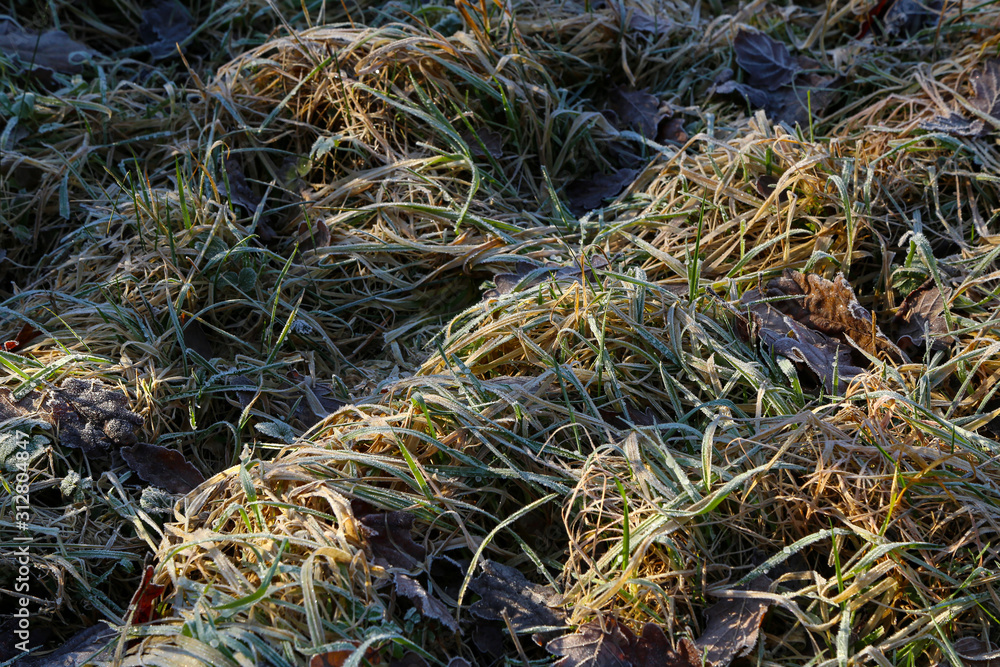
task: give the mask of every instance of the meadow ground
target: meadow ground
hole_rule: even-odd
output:
[[[245,665],[665,665],[997,665],[1000,637],[1000,3],[851,0],[800,3],[652,0],[304,2],[247,0],[146,3],[16,0],[0,23],[0,467],[0,665],[39,649],[14,664]],[[30,609],[29,638],[18,636],[20,609]]]

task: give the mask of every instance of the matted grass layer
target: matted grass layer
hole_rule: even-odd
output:
[[[392,2],[376,7],[277,7],[288,21],[272,35],[263,4],[199,6],[187,62],[102,61],[54,91],[36,91],[31,77],[11,76],[0,113],[5,123],[1,278],[16,280],[0,311],[3,341],[30,323],[42,334],[1,357],[16,392],[91,376],[123,389],[145,421],[139,438],[177,449],[211,479],[176,504],[175,523],[162,524],[155,495],[123,468],[96,470],[41,423],[4,424],[37,437],[31,487],[42,529],[32,561],[48,578],[40,612],[61,622],[51,646],[101,617],[120,627],[114,661],[132,664],[305,664],[314,655],[341,649],[356,663],[385,664],[411,650],[432,661],[490,662],[469,638],[481,620],[467,613],[474,593],[451,596],[433,581],[435,558],[446,555],[465,568],[465,585],[485,558],[511,565],[562,592],[570,626],[598,619],[660,624],[674,640],[706,630],[705,609],[740,583],[766,571],[770,606],[754,656],[759,664],[926,664],[959,659],[950,646],[962,636],[996,642],[996,494],[998,177],[995,135],[960,139],[920,124],[967,101],[970,74],[1000,54],[997,5],[947,6],[938,23],[907,39],[855,36],[870,3],[789,7],[665,2],[467,4],[452,6]],[[950,290],[946,318],[954,343],[871,369],[840,396],[826,396],[789,362],[734,334],[739,326],[706,287],[731,300],[785,268],[845,275],[886,331],[900,300],[928,279]],[[837,77],[837,103],[816,111],[807,127],[786,127],[711,89],[733,60],[731,39],[743,26],[758,28],[817,60],[816,72]],[[606,112],[616,93],[645,88],[683,119],[689,142],[664,145],[613,124]],[[122,4],[90,10],[57,1],[40,13],[97,49],[112,52],[139,10]],[[407,512],[425,556],[407,567],[385,566],[362,523],[379,509]],[[575,214],[571,181],[620,168],[627,159],[635,179],[590,212]],[[155,582],[168,587],[153,623],[136,623],[129,602],[147,549],[156,546]],[[405,571],[444,599],[462,629],[414,609],[395,581]],[[573,268],[524,291],[508,289],[518,261]],[[507,662],[551,662],[526,634],[502,649]],[[4,546],[18,536],[6,496],[0,530]],[[483,282],[495,279],[499,295],[482,299]]]

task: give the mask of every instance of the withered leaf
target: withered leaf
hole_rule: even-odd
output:
[[[797,124],[804,127],[810,122],[810,108],[813,116],[821,115],[833,101],[838,93],[835,87],[837,79],[833,77],[824,77],[814,73],[799,75],[794,84],[783,86],[773,91],[768,91],[733,81],[728,81],[716,87],[715,92],[722,94],[738,93],[745,98],[751,107],[764,110],[773,121],[782,122],[792,126]]]
[[[469,588],[482,598],[469,607],[470,613],[485,620],[503,621],[505,616],[514,630],[519,633],[535,627],[562,626],[566,616],[562,610],[556,608],[562,598],[549,587],[531,583],[517,569],[489,560],[483,562],[482,573],[470,582]]]
[[[627,10],[628,14],[628,29],[637,32],[650,34],[659,36],[667,34],[674,23],[664,16],[657,15],[653,18],[639,8],[631,8]]]
[[[947,334],[948,328],[944,315],[945,297],[932,279],[928,279],[904,299],[897,312],[894,321],[897,327],[897,343],[905,349],[924,347],[929,341],[933,350],[946,349],[955,339]]]
[[[1000,650],[996,646],[992,647],[979,637],[967,636],[954,641],[952,647],[965,667],[1000,667]],[[939,663],[939,667],[951,665],[950,661],[946,658]]]
[[[845,342],[849,339],[870,354],[877,357],[883,354],[898,362],[904,358],[900,351],[877,327],[870,312],[859,303],[850,284],[842,274],[838,274],[832,282],[817,274],[806,274],[786,269],[782,276],[769,281],[765,294],[772,297],[791,296],[795,298],[773,302],[774,308],[827,335]]]
[[[635,178],[639,174],[639,170],[626,168],[622,168],[607,174],[597,173],[587,177],[573,181],[566,186],[565,191],[569,205],[571,211],[578,215],[594,209],[600,207],[605,200],[618,196]]]
[[[484,293],[484,297],[488,299],[494,298],[519,290],[525,290],[540,284],[550,279],[558,281],[579,282],[582,276],[589,282],[595,279],[594,270],[603,268],[608,265],[608,260],[600,255],[590,258],[585,269],[573,266],[548,265],[540,267],[530,262],[522,261],[516,263],[514,272],[497,274],[494,279],[497,288]]]
[[[453,657],[448,661],[447,667],[471,667],[469,662],[463,658],[459,657]]]
[[[703,634],[693,643],[698,656],[704,656],[704,662],[713,667],[727,667],[734,658],[747,655],[756,645],[761,624],[770,604],[767,600],[739,597],[726,597],[707,610],[708,622]],[[762,576],[740,589],[754,591],[768,591],[771,581],[768,577]]]
[[[24,346],[36,337],[40,332],[28,323],[24,323],[15,338],[4,342],[3,344],[4,350],[10,352]]]
[[[969,119],[959,111],[955,111],[946,116],[937,116],[920,124],[921,128],[933,131],[939,131],[962,137],[981,137],[1000,129],[1000,58],[987,60],[972,76],[971,80],[974,96],[969,102],[978,111],[992,119],[989,124],[979,116]]]
[[[800,65],[791,55],[785,45],[764,34],[740,29],[733,43],[737,63],[747,73],[749,85],[755,88],[773,91],[793,81]]]
[[[426,618],[436,620],[453,632],[459,633],[459,626],[455,619],[441,601],[431,596],[418,581],[409,576],[402,573],[397,573],[393,576],[396,594],[410,599],[420,614]]]
[[[684,128],[684,123],[682,118],[676,117],[662,118],[658,125],[656,137],[656,142],[662,144],[669,141],[683,144],[688,141],[689,137]]]
[[[297,239],[306,249],[315,249],[329,246],[332,238],[328,225],[322,219],[311,219],[308,221],[302,221],[299,225]]]
[[[141,23],[139,27],[140,36],[149,49],[150,53],[154,60],[158,60],[173,56],[178,54],[178,44],[182,42],[191,34],[193,26],[193,18],[187,9],[175,0],[159,0],[151,7],[143,10]]]
[[[204,481],[202,473],[183,457],[181,453],[158,445],[146,443],[137,443],[121,449],[122,456],[131,469],[144,481],[153,486],[161,488],[172,494],[186,494]]]
[[[194,351],[199,355],[206,360],[210,360],[215,356],[205,328],[197,319],[192,319],[184,326],[183,334],[184,345],[186,349]]]
[[[405,511],[378,512],[373,510],[369,504],[354,499],[351,506],[360,524],[361,534],[365,536],[372,553],[374,563],[382,567],[396,567],[409,569],[425,558],[426,550],[412,539],[410,532],[415,518]]]
[[[142,579],[130,602],[129,608],[133,610],[132,620],[133,624],[142,624],[155,620],[155,601],[165,592],[165,586],[151,583],[154,575],[154,569],[152,565],[147,565],[143,573]]]
[[[786,270],[782,276],[771,280],[763,290],[753,289],[746,292],[739,303],[748,310],[760,338],[774,352],[810,369],[822,382],[828,391],[834,392],[834,375],[847,381],[864,371],[855,364],[852,348],[857,347],[875,356],[886,356],[896,361],[905,359],[905,355],[882,334],[875,324],[871,314],[858,303],[852,289],[841,274],[832,282],[814,274],[805,275],[796,271]]]
[[[908,36],[914,35],[926,27],[936,24],[942,8],[941,0],[895,0],[885,12],[883,19],[885,34],[889,36],[903,35]]]
[[[105,456],[114,445],[124,446],[136,443],[135,429],[142,424],[142,418],[129,409],[127,396],[96,381],[71,378],[64,382],[61,388],[52,392],[44,401],[43,411],[51,415],[57,425],[61,444],[68,447],[81,449],[89,456]]]
[[[577,632],[554,639],[546,645],[546,651],[563,657],[555,663],[556,667],[701,667],[701,660],[693,644],[680,644],[677,651],[673,650],[663,630],[655,623],[646,623],[639,638],[627,627],[610,618],[603,629],[597,621],[592,621],[578,628]]]
[[[45,655],[28,655],[14,662],[19,667],[79,667],[83,665],[100,664],[104,660],[92,662],[88,659],[98,651],[107,646],[118,634],[103,622],[98,623],[75,634],[56,650]]]
[[[647,138],[655,138],[660,115],[660,99],[645,91],[630,91],[620,88],[612,92],[608,107],[613,114],[616,126],[622,130],[632,130]]]
[[[464,130],[459,134],[469,147],[471,154],[476,157],[484,158],[488,156],[498,159],[503,156],[503,139],[501,135],[493,130],[485,129],[481,129],[475,132]]]
[[[631,667],[629,640],[617,623],[610,622],[607,633],[596,620],[579,627],[575,633],[555,638],[546,645],[546,650],[554,655],[561,656],[561,659],[554,663],[554,667]]]
[[[389,667],[428,667],[427,663],[422,656],[412,651],[408,651],[399,659],[393,660],[389,663]]]
[[[0,51],[7,55],[13,55],[27,65],[38,66],[57,72],[72,74],[82,72],[82,64],[97,53],[82,43],[72,40],[66,32],[59,30],[51,30],[40,33],[23,29],[10,19],[0,19]]]
[[[253,191],[248,184],[241,162],[234,154],[230,153],[224,160],[224,164],[228,185],[228,194],[232,203],[243,208],[247,214],[253,215],[262,201]]]

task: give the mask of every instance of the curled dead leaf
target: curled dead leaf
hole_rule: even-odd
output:
[[[516,633],[538,627],[562,626],[566,616],[558,607],[562,598],[549,587],[531,583],[517,569],[491,561],[484,561],[481,574],[470,582],[469,589],[482,598],[469,607],[470,613],[484,620],[504,621],[505,617]]]
[[[453,632],[459,633],[459,626],[455,619],[441,601],[431,596],[423,586],[415,579],[403,573],[396,573],[394,577],[395,593],[411,600],[419,613],[426,618],[436,620]]]
[[[953,111],[946,116],[937,116],[920,124],[921,129],[944,132],[955,136],[970,137],[981,137],[1000,129],[1000,59],[993,58],[985,62],[982,67],[973,74],[970,80],[974,95],[968,103],[978,112],[972,120],[960,111]],[[988,124],[983,116],[991,119]]]
[[[757,336],[776,354],[784,356],[815,374],[830,393],[836,391],[835,378],[847,381],[864,372],[865,357],[856,350],[862,350],[873,356],[903,362],[907,357],[898,347],[889,341],[876,325],[870,312],[859,304],[850,285],[840,273],[833,282],[814,274],[803,274],[787,269],[782,276],[769,281],[763,289],[751,289],[744,294],[740,302],[750,317]]]
[[[897,343],[905,349],[924,347],[929,341],[932,349],[939,350],[947,348],[956,339],[948,334],[948,326],[944,316],[945,298],[933,279],[928,279],[904,299],[897,312],[894,321],[897,327]],[[950,288],[947,292],[947,298],[952,297]]]
[[[726,596],[707,610],[708,623],[702,635],[693,642],[686,639],[681,643],[689,643],[693,646],[695,654],[711,667],[727,667],[734,658],[747,655],[757,643],[761,624],[771,602],[766,599],[747,597]],[[765,592],[769,589],[772,580],[762,575],[749,584],[734,590]]]
[[[186,494],[204,481],[202,473],[183,457],[181,453],[158,445],[146,443],[137,443],[121,449],[122,456],[131,469],[144,481],[153,486],[161,488],[172,494]]]
[[[14,56],[26,65],[42,67],[53,71],[70,74],[81,72],[83,63],[98,55],[96,51],[79,42],[72,40],[66,32],[59,30],[50,30],[40,33],[24,29],[10,19],[0,18],[0,49],[4,54]]]
[[[624,168],[606,174],[597,173],[587,177],[573,181],[566,186],[565,191],[569,206],[571,211],[578,215],[594,209],[600,207],[605,200],[618,196],[627,186],[633,182],[640,170]]]

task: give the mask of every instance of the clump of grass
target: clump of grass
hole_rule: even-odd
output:
[[[123,628],[115,648],[125,664],[190,658],[208,664],[306,664],[313,655],[340,650],[376,665],[413,651],[431,661],[481,657],[469,641],[471,597],[439,596],[462,630],[418,610],[395,587],[404,573],[434,589],[434,558],[446,555],[461,566],[464,587],[484,557],[507,563],[562,592],[570,625],[610,616],[635,628],[653,620],[675,639],[705,630],[704,612],[725,591],[766,573],[770,608],[756,655],[774,664],[918,663],[952,655],[950,643],[996,625],[995,562],[987,541],[997,516],[994,427],[997,411],[996,162],[986,141],[921,130],[996,49],[994,5],[948,7],[937,26],[896,42],[881,33],[861,43],[851,35],[868,5],[744,8],[644,2],[623,7],[516,3],[507,7],[458,3],[453,7],[350,7],[353,26],[315,8],[282,8],[289,23],[265,39],[266,14],[197,9],[199,34],[213,37],[181,64],[148,66],[125,60],[26,103],[31,83],[17,78],[4,99],[4,126],[28,128],[5,159],[1,198],[13,262],[31,266],[2,305],[1,339],[12,339],[26,320],[42,334],[4,361],[9,385],[96,376],[126,388],[145,421],[141,438],[176,448],[212,479],[177,503],[174,522],[162,527],[121,467],[84,481],[87,461],[34,424],[40,454],[31,473],[48,536],[35,560],[58,575],[46,614],[72,616],[86,603]],[[731,300],[785,268],[845,274],[885,328],[902,298],[927,279],[948,290],[944,317],[954,342],[870,370],[838,397],[811,387],[790,362],[737,335],[738,325],[706,287]],[[728,45],[734,31],[749,24],[818,57],[817,71],[839,75],[840,102],[800,128],[777,125],[739,100],[711,95],[715,79],[734,63]],[[690,142],[669,146],[614,128],[602,114],[611,90],[647,88],[683,116]],[[363,517],[379,510],[407,512],[425,556],[405,567],[380,564]],[[638,174],[626,190],[584,216],[569,214],[566,183],[626,155]],[[167,587],[156,621],[137,624],[129,603],[134,566],[155,543],[156,582]],[[581,269],[483,300],[479,288],[520,261]],[[99,46],[117,31],[118,14],[55,2],[54,17]],[[635,12],[670,20],[662,29],[632,29]],[[504,649],[542,663],[545,653],[523,640]],[[71,27],[82,10],[91,28]]]

